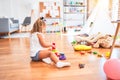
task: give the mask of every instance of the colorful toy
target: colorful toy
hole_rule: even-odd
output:
[[[97,54],[96,50],[95,52],[94,50],[93,54]]]
[[[93,52],[90,50],[85,52],[87,52],[87,53],[91,54]]]
[[[72,45],[76,45],[77,44],[77,40],[76,42],[75,40],[71,42]]]
[[[52,50],[55,50],[56,48],[56,47],[55,43],[52,43]]]
[[[58,58],[60,55],[56,49],[56,47],[55,43],[52,43],[52,52],[54,52],[55,53]]]
[[[60,54],[57,52],[55,53],[57,57],[60,57]]]
[[[81,51],[80,54],[83,55],[86,53],[83,51]]]
[[[99,57],[104,57],[100,54],[96,55]]]
[[[110,55],[110,52],[106,52],[105,55],[107,57],[111,56]]]
[[[66,60],[66,57],[64,53],[58,53],[60,54],[59,59],[60,60]]]
[[[110,59],[108,60],[104,63],[104,64],[103,68],[105,73],[108,78],[110,78],[110,80],[120,80],[120,60],[118,59]]]
[[[79,68],[84,68],[85,64],[79,64]]]
[[[91,46],[83,45],[77,45],[73,46],[74,50],[76,50],[79,51],[77,50],[83,51],[87,51],[92,49],[92,47]]]
[[[58,58],[59,56],[59,60],[66,60],[66,57],[64,53],[60,53],[56,50],[56,46],[55,43],[52,43],[52,52],[54,52],[55,53]]]

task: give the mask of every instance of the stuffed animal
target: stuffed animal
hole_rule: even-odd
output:
[[[100,48],[98,47],[106,48],[110,48],[112,45],[113,39],[111,35],[106,35],[98,39],[96,43],[94,44],[93,45],[94,48]]]
[[[76,40],[78,44],[84,44],[89,46],[94,44],[93,43],[97,42],[97,40],[106,35],[99,33],[98,34],[94,34],[89,36],[90,35],[79,35],[75,36],[75,40]]]
[[[110,48],[112,45],[113,39],[111,35],[105,34],[107,35],[99,33],[98,34],[89,36],[87,37],[75,36],[75,37],[77,44],[81,44],[81,43],[85,45],[91,46],[95,48],[100,48],[98,47],[106,48]]]

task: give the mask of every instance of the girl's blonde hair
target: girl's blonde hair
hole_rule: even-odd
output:
[[[46,24],[44,20],[40,20],[42,19],[40,18],[38,19],[37,19],[33,26],[33,30],[32,28],[31,33],[37,32],[41,32],[42,34],[43,26],[46,26]]]

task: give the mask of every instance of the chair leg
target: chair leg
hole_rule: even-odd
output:
[[[23,26],[21,26],[20,30],[22,33]]]
[[[21,27],[21,32],[29,32],[29,28],[28,25],[24,26]],[[24,29],[24,30],[23,29]],[[22,30],[23,30],[23,31]]]
[[[21,33],[21,30],[19,28],[18,33]]]
[[[26,31],[25,26],[22,26],[21,28],[21,32],[25,32]]]
[[[8,32],[8,35],[10,39],[10,32]]]
[[[25,32],[27,32],[27,26],[25,26]]]
[[[25,32],[28,32],[28,26],[29,25],[25,26]]]

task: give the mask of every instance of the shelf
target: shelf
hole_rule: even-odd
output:
[[[60,18],[44,18],[47,19],[62,19]]]
[[[87,16],[87,0],[63,0],[63,4],[64,2],[63,7],[63,21],[65,25],[65,27],[78,25],[82,25],[82,27],[85,23]]]
[[[87,7],[84,5],[64,5],[64,7]]]
[[[79,19],[64,19],[64,21],[82,21]]]
[[[83,12],[64,12],[64,14],[86,14]]]

